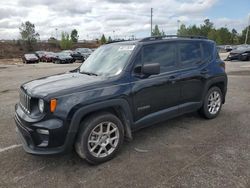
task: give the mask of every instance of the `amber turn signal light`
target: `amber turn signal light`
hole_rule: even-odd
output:
[[[50,104],[50,111],[53,112],[56,110],[57,102],[57,100],[55,99],[51,99]]]

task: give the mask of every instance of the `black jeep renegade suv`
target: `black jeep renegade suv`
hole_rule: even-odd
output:
[[[20,102],[16,105],[15,119],[19,134],[26,152],[34,154],[57,154],[69,151],[74,147],[79,156],[91,163],[98,163],[106,161],[114,157],[122,145],[124,138],[132,139],[132,131],[193,111],[198,111],[207,119],[215,118],[219,113],[224,103],[227,89],[227,79],[224,62],[220,59],[214,42],[201,37],[180,37],[167,36],[163,37],[151,37],[136,41],[120,42],[104,45],[100,47],[78,68],[69,72],[39,79],[23,84],[20,89]]]

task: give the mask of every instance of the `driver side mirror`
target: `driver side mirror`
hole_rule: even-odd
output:
[[[141,70],[142,74],[147,75],[145,76],[156,75],[160,73],[160,64],[158,63],[153,63],[149,64],[146,64],[142,66]]]

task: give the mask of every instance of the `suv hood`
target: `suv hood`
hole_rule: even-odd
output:
[[[85,74],[75,73],[67,73],[63,74],[55,75],[51,76],[42,78],[28,82],[22,85],[22,86],[27,93],[33,97],[41,97],[41,98],[45,97],[50,94],[53,94],[60,91],[67,90],[71,93],[76,91],[76,89],[77,89],[92,85],[102,81],[106,78],[105,77],[97,76],[90,76]],[[65,94],[67,93],[62,93]]]

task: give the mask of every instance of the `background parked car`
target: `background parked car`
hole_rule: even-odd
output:
[[[43,52],[45,53],[41,56],[40,61],[45,62],[54,62],[55,58],[56,58],[56,54],[53,52]]]
[[[71,55],[73,54],[73,51],[71,50],[63,50],[62,53],[67,53]]]
[[[73,63],[74,61],[74,60],[69,53],[61,52],[57,53],[56,53],[54,61],[54,63],[58,64]]]
[[[85,61],[89,56],[90,56],[93,51],[91,49],[87,48],[79,48],[75,50],[79,51],[83,56]]]
[[[78,48],[73,52],[72,57],[76,60],[85,61],[93,51],[91,49],[87,48]]]
[[[242,46],[236,49],[237,50],[232,50],[226,59],[227,61],[236,60],[245,61],[250,60],[250,47],[246,46],[247,47]]]
[[[22,57],[23,63],[27,64],[30,63],[39,63],[39,58],[34,54],[24,54],[23,59]]]
[[[72,51],[74,52],[70,55],[74,58],[74,60],[82,61],[80,62],[84,61],[84,56],[79,52],[75,50],[76,51]]]
[[[42,56],[44,55],[46,51],[35,51],[35,54],[39,59],[40,62]]]
[[[229,52],[233,50],[233,47],[230,45],[226,45],[225,48],[226,52]]]

